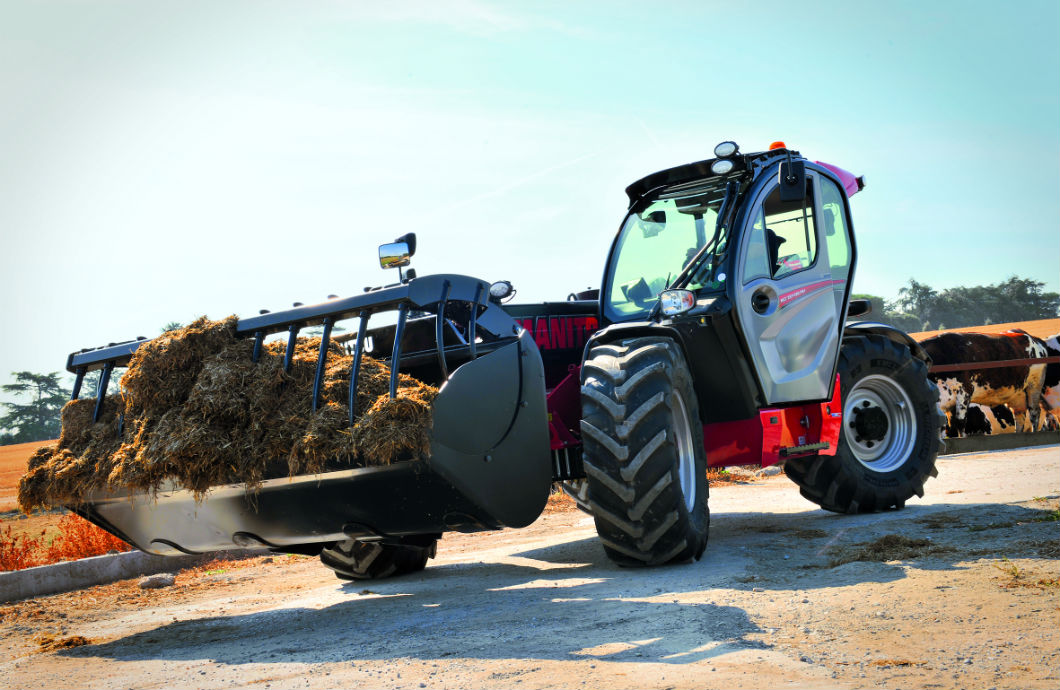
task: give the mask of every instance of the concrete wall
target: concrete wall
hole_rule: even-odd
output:
[[[161,572],[173,572],[202,563],[215,558],[230,556],[230,552],[172,557],[159,556],[138,551],[120,553],[94,557],[8,572],[0,572],[0,602],[7,602],[73,590]],[[237,552],[239,557],[261,555],[268,552],[264,548]]]

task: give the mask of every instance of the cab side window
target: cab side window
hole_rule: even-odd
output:
[[[842,193],[834,182],[822,176],[821,181],[822,203],[822,216],[821,223],[824,230],[832,276],[833,280],[840,280],[845,282],[848,276],[851,259],[851,250]]]
[[[755,279],[772,277],[766,247],[763,216],[759,212],[759,217],[753,225],[747,240],[748,244],[743,272],[743,283],[746,284]]]
[[[765,200],[754,234],[761,228],[766,257],[771,277],[780,278],[813,266],[817,256],[816,224],[814,216],[814,203],[812,182],[807,178],[807,194],[805,202],[784,202],[780,200],[780,187],[775,187]]]
[[[842,192],[835,183],[822,176],[821,181],[822,206],[821,219],[833,283],[833,290],[838,310],[842,310],[852,256]]]

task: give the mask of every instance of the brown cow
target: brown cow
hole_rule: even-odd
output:
[[[950,420],[949,430],[952,435],[963,435],[969,403],[991,407],[1005,404],[1013,410],[1018,430],[1037,430],[1039,425],[1040,405],[1046,364],[1018,366],[939,373],[930,375],[940,390],[940,407]],[[924,340],[921,344],[930,356],[934,365],[959,364],[1024,359],[1044,358],[1048,355],[1044,342],[1020,329],[1015,329],[996,335],[961,332],[946,333]]]

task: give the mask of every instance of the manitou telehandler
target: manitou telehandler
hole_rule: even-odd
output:
[[[146,552],[171,555],[262,545],[275,551],[316,554],[343,579],[383,577],[423,569],[442,533],[527,526],[541,514],[553,484],[559,482],[593,517],[606,555],[622,565],[637,566],[696,561],[708,539],[707,466],[782,464],[803,495],[826,510],[851,513],[901,508],[934,474],[940,434],[936,388],[927,380],[928,356],[910,336],[880,323],[845,321],[868,311],[867,302],[849,300],[857,253],[848,198],[863,188],[863,180],[831,165],[811,162],[778,141],[767,152],[742,153],[734,142],[723,142],[710,159],[656,172],[628,186],[629,207],[606,259],[601,287],[554,303],[510,305],[511,284],[455,275],[416,276],[403,270],[416,248],[413,234],[379,248],[382,267],[399,267],[399,282],[350,297],[241,319],[236,334],[256,340],[323,324],[317,379],[324,368],[332,325],[347,319],[359,319],[351,375],[354,388],[362,352],[386,361],[392,369],[390,395],[394,396],[398,371],[438,386],[429,454],[406,462],[270,480],[249,493],[244,485],[216,486],[201,503],[184,489],[134,496],[96,492],[70,509]],[[101,369],[97,394],[102,401],[112,368],[126,366],[141,340],[71,354],[66,367],[82,381],[88,371]],[[372,327],[370,321],[383,312],[396,312],[396,323]]]

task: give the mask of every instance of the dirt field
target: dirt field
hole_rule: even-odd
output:
[[[1015,328],[1019,328],[1036,337],[1044,339],[1060,332],[1060,318],[1030,321],[948,329],[945,331],[929,331],[910,334],[915,339],[920,341],[944,332],[973,332],[993,334],[1000,333]]]
[[[577,512],[552,512],[525,530],[444,537],[436,560],[422,574],[372,583],[342,583],[313,559],[281,556],[182,572],[172,588],[144,591],[132,581],[0,607],[0,687],[333,687],[338,686],[403,687],[942,687],[1056,688],[1060,681],[1060,534],[1060,447],[943,457],[925,499],[911,502],[904,511],[865,516],[838,516],[815,510],[784,476],[712,488],[711,542],[705,558],[696,564],[649,570],[621,570],[604,558],[589,517]]]
[[[26,469],[26,461],[39,446],[55,443],[55,440],[0,446],[0,529],[11,526],[14,534],[24,534],[34,537],[38,536],[42,531],[56,533],[56,525],[61,516],[60,512],[42,513],[27,517],[18,510],[16,497],[18,481]]]
[[[0,446],[0,512],[5,512],[17,508],[17,488],[19,479],[25,472],[28,459],[38,447],[55,443],[55,440]]]

